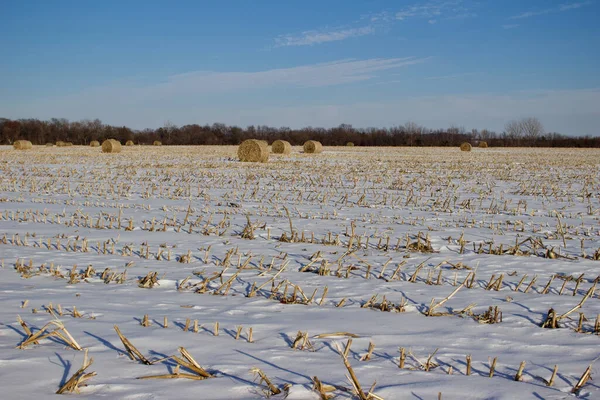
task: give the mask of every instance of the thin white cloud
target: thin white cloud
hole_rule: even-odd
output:
[[[510,17],[508,18],[513,20],[529,18],[537,16],[549,14],[554,13],[558,13],[567,11],[577,9],[593,4],[593,1],[582,1],[584,2],[569,3],[560,5],[556,7],[533,11],[524,12]]]
[[[147,89],[163,93],[184,91],[196,93],[217,92],[225,92],[235,90],[285,86],[308,87],[323,87],[368,80],[377,76],[377,72],[395,69],[424,62],[427,58],[407,57],[403,58],[380,58],[361,60],[349,59],[332,62],[253,72],[211,72],[201,71],[171,76],[166,82]]]
[[[468,76],[472,76],[477,74],[479,73],[474,72],[470,72],[468,73],[464,73],[447,75],[439,76],[435,76],[424,78],[427,80],[449,80],[463,77]]]
[[[359,21],[354,21],[355,25],[360,23],[364,25],[359,27],[345,27],[333,29],[311,30],[305,31],[298,34],[287,34],[276,37],[274,47],[305,46],[311,46],[330,42],[334,42],[374,34],[379,31],[385,31],[395,22],[415,17],[426,19],[429,24],[435,24],[441,20],[451,20],[473,18],[478,15],[465,5],[466,0],[431,0],[426,2],[410,6],[395,12],[385,11],[360,15]]]
[[[471,12],[469,8],[465,6],[463,0],[453,0],[441,1],[430,1],[416,4],[402,9],[394,14],[395,19],[402,21],[412,18],[421,18],[428,19],[429,21],[441,19],[457,19],[475,17],[475,13]]]
[[[377,58],[361,60],[349,59],[330,62],[250,72],[242,71],[233,72],[197,71],[170,76],[159,83],[147,85],[140,85],[135,82],[122,82],[106,87],[88,89],[73,95],[52,97],[39,101],[54,115],[65,115],[61,110],[72,107],[81,110],[95,110],[105,108],[107,104],[119,104],[123,107],[142,107],[149,104],[160,103],[171,103],[188,99],[193,102],[206,99],[213,95],[236,93],[241,94],[252,90],[269,89],[309,88],[326,87],[370,80],[376,78],[384,71],[393,71],[403,67],[425,62],[429,58],[405,57],[403,58]],[[0,110],[4,106],[0,102]]]
[[[275,39],[275,47],[296,46],[307,46],[320,44],[330,42],[339,41],[347,39],[369,35],[375,33],[375,28],[372,26],[364,26],[364,27],[323,31],[305,31],[298,35],[284,35],[280,36]]]

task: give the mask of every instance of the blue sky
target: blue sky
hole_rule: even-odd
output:
[[[508,120],[534,115],[544,123],[546,130],[570,134],[600,135],[600,23],[600,0],[541,0],[309,1],[151,1],[32,1],[0,1],[0,116],[11,118],[40,118],[63,117],[71,120],[100,118],[103,122],[140,128],[161,126],[168,121],[175,124],[224,122],[237,125],[264,124],[278,126],[336,126],[344,122],[359,127],[400,125],[410,121],[432,128],[454,126],[501,131]]]

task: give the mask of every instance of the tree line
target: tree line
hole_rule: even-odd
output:
[[[446,129],[429,129],[412,122],[388,128],[355,128],[351,125],[343,124],[333,128],[306,127],[299,129],[292,129],[288,127],[250,126],[245,128],[217,123],[210,125],[191,124],[180,126],[168,123],[156,129],[135,130],[125,126],[114,126],[102,123],[99,119],[92,120],[70,121],[60,118],[53,118],[49,120],[27,119],[12,120],[0,117],[0,144],[11,145],[15,140],[24,139],[38,145],[60,141],[71,142],[76,145],[87,145],[93,140],[101,141],[111,138],[124,142],[130,140],[137,144],[151,144],[155,141],[161,141],[165,145],[236,145],[249,138],[265,140],[270,143],[278,139],[287,140],[293,145],[301,145],[307,140],[317,140],[326,146],[340,146],[351,142],[358,146],[457,146],[464,142],[469,142],[476,146],[481,140],[493,147],[512,147],[521,146],[544,147],[600,147],[600,137],[582,136],[569,136],[553,132],[547,133],[537,118],[526,118],[516,121],[511,121],[506,124],[502,133],[484,129],[467,131],[463,128],[452,126]]]

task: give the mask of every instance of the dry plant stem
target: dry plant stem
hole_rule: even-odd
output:
[[[400,369],[403,369],[405,365],[406,355],[405,349],[404,347],[400,347],[400,352],[399,363],[398,365]]]
[[[360,361],[369,361],[375,348],[375,344],[371,341],[369,344],[367,353],[361,357]]]
[[[495,370],[497,361],[497,357],[494,357],[494,358],[491,363],[490,368],[489,374],[489,378],[492,378],[494,375]]]
[[[318,339],[326,338],[331,337],[342,336],[354,338],[358,338],[360,336],[355,334],[347,332],[335,332],[331,333],[326,333],[320,334],[313,336],[313,338]]]
[[[184,347],[180,347],[179,350],[181,354],[189,363],[193,368],[189,368],[191,369],[199,375],[204,376],[202,377],[208,378],[213,377],[213,376],[201,367],[191,355]]]
[[[97,374],[95,372],[85,373],[85,371],[88,367],[92,365],[94,359],[90,358],[88,359],[88,350],[85,348],[83,365],[60,387],[56,394],[73,393],[79,393],[79,386],[84,385],[85,387],[85,382]]]
[[[269,390],[271,395],[276,395],[281,393],[281,390],[278,388],[273,384],[262,370],[258,368],[254,368],[250,371],[255,374],[260,378],[260,382],[264,382],[267,386]]]
[[[312,378],[313,382],[313,390],[317,392],[320,396],[320,400],[329,400],[333,398],[333,395],[329,395],[328,393],[335,391],[335,387],[328,385],[323,384],[318,378],[319,377],[315,376]]]
[[[214,377],[214,376],[201,367],[191,355],[184,347],[180,347],[179,350],[181,357],[173,355],[162,360],[156,360],[159,361],[170,359],[177,363],[174,373],[139,377],[138,379],[175,379],[180,378],[196,380],[202,380]],[[195,374],[183,373],[179,373],[180,367],[186,368]]]
[[[578,381],[576,385],[572,388],[572,393],[578,393],[579,391],[591,377],[591,373],[592,365],[591,363],[586,369]]]
[[[466,375],[469,376],[471,375],[471,359],[472,361],[471,355],[467,355],[466,358]]]
[[[435,299],[432,299],[431,305],[429,307],[425,315],[428,316],[432,316],[437,315],[434,313],[435,309],[441,306],[453,297],[464,285],[463,283],[462,285],[458,286],[455,290],[446,297],[436,304],[434,304]],[[470,273],[465,281],[467,281],[469,277],[472,273]]]
[[[63,323],[58,320],[51,321],[45,325],[37,332],[33,335],[25,323],[18,316],[18,319],[25,331],[28,332],[28,337],[16,348],[23,349],[32,344],[39,344],[39,341],[45,338],[53,336],[59,338],[74,349],[80,351],[82,348],[66,329]],[[51,332],[51,327],[55,327]]]
[[[137,359],[144,364],[149,365],[153,362],[148,361],[142,353],[123,335],[117,325],[114,325],[114,329],[121,340],[130,358],[134,361]]]
[[[596,286],[595,284],[591,287],[586,294],[579,303],[570,310],[563,314],[557,317],[558,321],[565,318],[572,313],[582,307],[585,302],[592,296],[595,290]]]
[[[427,372],[431,369],[432,365],[433,365],[431,360],[435,355],[438,352],[439,348],[436,348],[436,349],[428,358],[425,365],[425,371]]]
[[[364,393],[356,376],[346,356],[345,357],[343,353],[339,353],[342,357],[343,362],[349,374],[350,379],[353,386],[355,390],[355,394],[362,400],[368,400],[368,396]]]
[[[342,356],[345,358],[347,358],[352,344],[352,339],[348,339],[348,340],[345,345],[343,350],[342,351]]]
[[[286,212],[287,217],[288,219],[290,230],[290,240],[294,238],[294,231],[292,221],[288,208],[285,206],[283,206],[283,207]]]
[[[559,366],[555,365],[551,376],[550,378],[547,382],[547,386],[552,387],[554,383],[556,375],[557,375],[558,367]]]
[[[522,376],[526,363],[525,361],[522,361],[515,376],[514,380],[516,381],[520,381],[522,380]]]

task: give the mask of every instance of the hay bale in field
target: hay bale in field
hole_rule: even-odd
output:
[[[27,150],[32,149],[32,144],[30,141],[26,140],[16,140],[13,144],[13,148],[17,150]]]
[[[71,142],[66,142],[65,145],[66,146],[68,147],[73,146],[73,143]]]
[[[287,141],[281,140],[277,140],[275,141],[274,141],[271,147],[272,147],[272,152],[276,154],[286,154],[286,155],[291,153],[292,148],[291,144]]]
[[[163,144],[159,141],[154,141],[153,144],[155,146],[160,146]]]
[[[134,146],[134,142],[132,140],[128,140],[125,145],[128,146]]]
[[[488,148],[488,146],[487,142],[483,141],[480,141],[478,147],[481,148]]]
[[[99,147],[100,145],[99,141],[95,140],[94,140],[90,142],[90,147]]]
[[[56,144],[57,147],[65,147],[66,145],[66,143],[62,141],[57,141]]]
[[[119,141],[112,139],[106,139],[102,144],[102,152],[105,153],[120,153],[122,148],[121,149],[121,144]]]
[[[465,142],[460,145],[460,150],[463,151],[470,152],[472,149],[472,145],[470,143],[466,142]]]
[[[46,143],[46,147],[54,147],[54,144],[52,143]]]
[[[241,143],[238,149],[238,156],[241,162],[267,162],[269,157],[269,150],[268,146],[265,141],[258,140],[254,139],[248,139]]]
[[[320,153],[323,151],[323,147],[321,143],[317,141],[309,140],[304,143],[303,148],[305,153],[316,154]]]
[[[349,142],[345,145],[348,147],[353,147],[355,146],[353,142]]]

